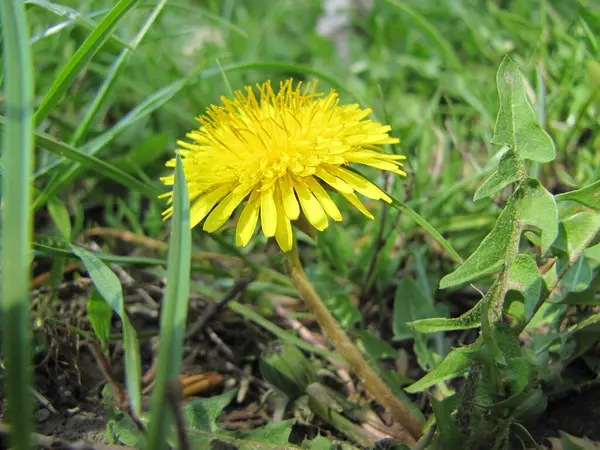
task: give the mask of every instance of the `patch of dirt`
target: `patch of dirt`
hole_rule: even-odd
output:
[[[579,393],[575,392],[570,393],[569,395],[551,402],[543,416],[539,419],[538,423],[530,430],[534,438],[539,442],[545,438],[559,436],[558,430],[560,430],[578,437],[584,437],[596,441],[600,440],[600,427],[597,426],[600,421],[600,387],[595,387]]]
[[[38,433],[49,436],[55,436],[70,442],[103,443],[107,420],[107,410],[100,406],[96,405],[86,405],[85,410],[81,409],[73,413],[66,411],[53,414],[45,409],[40,409],[35,413],[36,423],[36,428]]]

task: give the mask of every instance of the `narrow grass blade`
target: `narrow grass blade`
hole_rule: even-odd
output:
[[[31,353],[30,334],[31,315],[29,294],[31,263],[32,210],[30,206],[32,191],[31,174],[32,176],[34,143],[33,124],[34,84],[32,75],[34,71],[32,62],[27,20],[22,0],[2,0],[0,8],[2,27],[4,75],[4,106],[7,116],[3,139],[3,166],[1,210],[2,218],[1,240],[2,250],[0,258],[1,270],[1,288],[2,348],[5,366],[5,388],[3,392],[7,401],[6,419],[12,428],[9,446],[16,450],[28,450],[32,448],[31,435],[33,423],[31,389],[30,357]]]
[[[64,17],[68,19],[51,27],[49,32],[45,32],[40,35],[32,37],[32,43],[52,35],[70,25],[75,23],[82,26],[91,31],[95,29],[98,25],[91,17],[106,14],[110,9],[105,9],[93,12],[86,16],[73,9],[66,6],[44,0],[29,0],[24,3],[36,5],[60,17]],[[110,35],[107,42],[112,43],[118,48],[125,47],[129,47],[128,43],[113,35]]]
[[[248,38],[248,34],[243,29],[224,18],[216,14],[211,13],[204,8],[200,8],[198,7],[185,4],[179,4],[172,2],[167,6],[172,9],[179,9],[185,11],[193,17],[198,16],[203,16],[217,24],[225,29],[230,30],[242,37]]]
[[[71,251],[80,258],[87,270],[97,290],[104,300],[121,319],[123,328],[123,343],[125,351],[125,375],[127,392],[133,410],[138,416],[141,411],[141,364],[140,353],[136,330],[130,322],[125,309],[122,287],[116,274],[93,253],[79,246],[71,245]]]
[[[396,7],[411,18],[413,22],[434,45],[436,45],[444,57],[449,67],[460,72],[462,65],[458,57],[450,44],[436,29],[429,21],[419,13],[403,2],[398,0],[386,0],[387,2]]]
[[[124,49],[112,66],[107,76],[91,104],[88,108],[85,115],[73,135],[70,141],[71,145],[76,146],[85,135],[97,113],[103,104],[109,91],[112,87],[122,69],[124,64],[128,59],[131,53],[140,43],[166,4],[167,0],[160,0],[138,32],[132,43],[133,47]]]
[[[99,152],[118,135],[140,120],[146,117],[171,99],[181,91],[188,83],[190,79],[182,79],[176,81],[161,89],[147,99],[131,111],[113,127],[84,146],[82,150],[86,155],[93,156]],[[47,201],[62,185],[67,184],[75,178],[81,169],[80,163],[73,163],[66,158],[61,159],[39,170],[35,175],[36,179],[48,173],[59,165],[66,163],[67,164],[54,179],[58,180],[46,187],[40,196],[36,201],[34,206],[38,208],[44,205]]]
[[[73,80],[85,65],[106,41],[118,23],[123,17],[139,0],[120,0],[103,19],[88,37],[61,71],[45,96],[35,114],[34,119],[36,124],[41,123],[58,103],[71,85]]]
[[[432,236],[436,242],[444,248],[452,258],[454,260],[459,263],[463,262],[462,258],[461,258],[448,241],[446,241],[440,233],[420,215],[406,204],[390,196],[392,199],[392,206],[398,210],[408,215]]]
[[[70,20],[66,20],[52,25],[46,29],[31,37],[31,44],[34,44],[38,42],[53,36],[68,28],[76,23],[76,21],[72,19]],[[108,10],[102,10],[91,13],[84,17],[91,19],[95,17],[105,15]],[[91,29],[95,28],[96,24],[94,21]]]
[[[309,352],[333,359],[342,362],[344,361],[339,354],[323,349],[319,348],[299,338],[293,334],[279,327],[250,308],[236,301],[232,301],[227,304],[227,308],[243,316],[247,319],[255,323],[271,333],[281,340],[295,345]]]
[[[139,192],[153,200],[163,192],[152,185],[142,182],[126,172],[100,159],[82,152],[69,145],[58,141],[48,134],[41,132],[35,132],[36,140],[40,147],[57,154],[63,156],[72,161],[79,163],[80,165],[116,182],[130,189]],[[41,197],[48,199],[54,195],[62,183],[48,192],[42,192]],[[0,125],[6,125],[8,121],[5,117],[0,116]],[[40,200],[36,200],[36,204],[40,202]]]
[[[178,382],[178,375],[180,371],[183,344],[187,315],[189,292],[191,256],[191,231],[189,214],[190,208],[187,187],[180,155],[176,154],[176,160],[173,205],[173,217],[171,221],[171,235],[169,243],[166,290],[161,312],[160,343],[155,381],[153,389],[148,441],[148,450],[155,450],[167,448],[167,438],[171,415],[165,399],[167,383]]]

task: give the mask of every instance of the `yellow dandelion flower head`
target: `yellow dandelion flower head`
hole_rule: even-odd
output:
[[[341,222],[342,214],[324,187],[332,188],[370,219],[374,218],[360,201],[356,192],[370,199],[392,201],[379,187],[347,168],[350,163],[362,164],[405,176],[401,169],[404,156],[383,153],[380,146],[400,142],[388,134],[392,128],[367,119],[371,109],[361,109],[358,104],[340,105],[338,95],[333,89],[326,95],[316,93],[316,82],[303,84],[290,79],[281,83],[279,91],[274,93],[270,81],[257,85],[258,96],[250,85],[244,91],[236,91],[234,99],[221,98],[223,106],[210,106],[205,114],[198,117],[201,127],[187,134],[190,142],[178,141],[191,203],[190,217],[192,228],[204,220],[203,229],[208,232],[216,231],[230,218],[236,208],[246,200],[238,219],[236,231],[236,245],[245,246],[252,237],[259,219],[264,236],[275,237],[282,250],[289,251],[292,246],[292,222],[302,214],[314,228],[321,231],[328,227],[328,217]],[[161,179],[167,185],[173,185],[175,179],[173,175]],[[168,218],[172,213],[172,205],[163,214]],[[172,158],[166,165],[173,168],[176,162]],[[163,196],[173,200],[171,191]]]

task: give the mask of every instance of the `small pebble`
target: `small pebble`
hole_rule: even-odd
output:
[[[51,412],[44,408],[39,408],[41,409],[36,410],[34,414],[34,418],[37,423],[42,423],[49,419]]]

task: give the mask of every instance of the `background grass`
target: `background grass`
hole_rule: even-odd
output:
[[[60,284],[70,250],[63,241],[81,242],[85,231],[99,225],[162,241],[169,225],[160,219],[164,203],[155,197],[164,190],[159,180],[179,138],[198,125],[193,118],[233,89],[268,80],[317,78],[323,91],[336,87],[344,102],[358,102],[373,109],[377,119],[390,124],[401,144],[392,150],[407,155],[407,179],[377,180],[434,226],[463,258],[471,254],[492,227],[501,209],[501,200],[472,201],[475,190],[496,167],[500,149],[490,144],[499,101],[494,76],[503,56],[508,53],[524,72],[537,116],[557,144],[557,159],[552,165],[532,165],[544,185],[554,194],[587,185],[600,177],[599,101],[600,93],[600,9],[593,1],[483,1],[375,0],[373,10],[358,8],[351,11],[352,23],[344,32],[346,49],[340,53],[333,41],[314,32],[323,10],[321,0],[264,2],[228,0],[150,2],[146,1],[71,0],[58,3],[34,0],[25,2],[30,30],[34,69],[37,146],[35,154],[35,234],[36,266],[52,272],[49,284]],[[327,297],[346,328],[362,321],[367,331],[374,316],[365,317],[349,299],[360,298],[360,306],[375,305],[384,322],[399,279],[413,277],[430,311],[456,316],[470,305],[474,295],[463,290],[436,291],[439,279],[456,268],[456,262],[407,215],[375,204],[369,206],[378,219],[371,222],[341,202],[345,223],[321,234],[315,244],[304,238],[307,272],[320,290],[337,293]],[[192,288],[215,299],[223,295],[241,275],[239,268],[220,263],[226,256],[245,259],[261,276],[249,285],[247,302],[256,304],[267,318],[248,312],[249,321],[268,321],[270,309],[261,310],[263,296],[270,293],[294,295],[282,272],[281,256],[265,249],[265,238],[258,235],[246,249],[235,250],[232,229],[213,236],[195,231],[192,252]],[[103,251],[125,266],[139,265],[149,273],[165,275],[156,260],[165,261],[166,252],[145,260],[144,240],[135,252],[124,252],[118,241],[107,240]],[[432,368],[435,357],[446,355],[454,343],[440,335],[417,358],[422,369]],[[234,302],[229,306],[240,314],[247,307]],[[371,342],[358,332],[355,336],[364,346]],[[4,51],[3,65],[11,64],[9,52]],[[214,263],[205,254],[224,255]],[[9,77],[3,78],[3,89],[9,89]],[[266,323],[276,335],[278,325]],[[7,117],[8,94],[2,112]],[[8,124],[3,120],[3,132],[8,134]],[[375,178],[375,170],[364,173]]]

